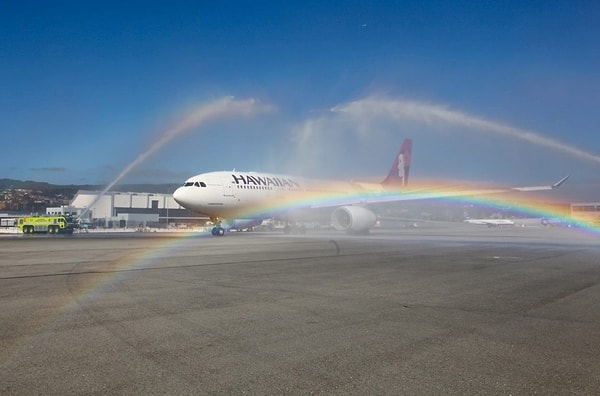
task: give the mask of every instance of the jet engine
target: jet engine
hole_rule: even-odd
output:
[[[343,206],[334,210],[332,214],[332,225],[336,230],[345,231],[348,233],[368,233],[370,227],[374,226],[376,222],[376,215],[371,211],[365,208],[358,206]]]

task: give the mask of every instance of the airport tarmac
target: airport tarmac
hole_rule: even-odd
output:
[[[271,233],[232,233],[224,237],[190,236],[89,234],[70,237],[11,236],[0,240],[0,394],[523,394],[597,394],[600,384],[600,237],[573,229],[500,227],[491,228],[460,224],[456,226],[374,231],[368,236],[348,236],[322,230],[292,237]]]

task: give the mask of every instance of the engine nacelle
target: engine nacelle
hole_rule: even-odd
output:
[[[343,207],[336,208],[332,214],[332,225],[337,230],[355,233],[364,233],[368,232],[369,228],[376,224],[376,215],[371,211],[365,208],[358,206],[343,206]]]

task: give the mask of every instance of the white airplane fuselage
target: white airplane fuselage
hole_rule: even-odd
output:
[[[253,172],[221,171],[200,174],[190,178],[174,192],[173,197],[183,207],[214,218],[267,218],[291,209],[306,208],[318,206],[335,206],[335,200],[342,195],[346,197],[350,194],[374,195],[384,193],[384,188],[380,184],[314,180],[285,175]]]

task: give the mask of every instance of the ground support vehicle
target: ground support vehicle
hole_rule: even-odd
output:
[[[19,218],[17,224],[18,228],[25,234],[41,233],[56,234],[72,234],[74,229],[76,228],[76,222],[72,217],[60,215],[50,216],[31,215]]]

